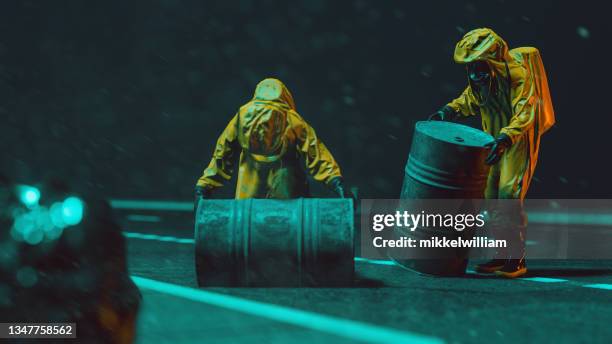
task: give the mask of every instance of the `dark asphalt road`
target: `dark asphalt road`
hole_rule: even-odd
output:
[[[262,302],[358,322],[364,325],[376,325],[378,329],[393,329],[403,333],[425,335],[450,343],[612,343],[612,290],[604,289],[612,286],[612,263],[608,261],[528,261],[529,275],[521,280],[507,280],[471,273],[461,278],[439,278],[416,275],[397,266],[375,264],[365,261],[356,261],[357,280],[353,288],[207,288],[206,292]],[[170,293],[148,290],[144,288],[144,304],[138,322],[138,343],[352,343],[360,335],[346,336],[315,330],[310,326],[298,326],[192,300]],[[132,275],[182,286],[196,288],[193,251],[193,244],[174,242],[154,236],[136,237],[128,237],[129,268]],[[189,212],[159,212],[118,210],[118,217],[126,232],[147,234],[192,239],[192,224]],[[595,284],[600,288],[586,287]]]

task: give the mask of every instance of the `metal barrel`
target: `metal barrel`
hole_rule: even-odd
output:
[[[289,200],[255,199],[233,200],[201,200],[198,205],[195,222],[195,255],[198,286],[221,286],[232,287],[255,286],[267,287],[276,286],[346,286],[352,282],[354,269],[354,229],[353,206],[351,199],[300,199]]]
[[[451,122],[433,121],[422,121],[416,123],[410,152],[405,170],[405,175],[400,198],[407,199],[458,199],[483,198],[489,167],[484,162],[489,151],[483,146],[494,139],[484,132],[471,127]]]
[[[451,122],[433,121],[422,121],[416,123],[410,152],[405,170],[405,174],[400,199],[483,199],[489,168],[484,162],[489,150],[483,146],[494,138],[482,131],[471,127]],[[459,248],[455,250],[428,248],[422,249],[417,253],[418,259],[402,260],[395,260],[406,268],[420,273],[445,276],[464,275],[467,262],[468,250]],[[442,234],[439,230],[424,228],[419,229],[409,233],[398,233],[397,235],[410,236],[418,240],[444,235],[450,239],[463,238],[469,240],[474,231],[446,231]],[[456,211],[469,212],[470,202],[466,202],[465,207]]]

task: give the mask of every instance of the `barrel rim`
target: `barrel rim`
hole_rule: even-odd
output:
[[[492,136],[484,131],[475,128],[470,126],[454,122],[440,121],[418,121],[415,125],[415,132],[419,132],[427,136],[440,141],[453,144],[458,144],[458,142],[443,137],[433,136],[419,129],[423,129],[424,126],[456,126],[466,130],[477,137],[482,137],[484,143],[480,144],[473,143],[462,141],[460,146],[465,147],[478,147],[480,148],[484,146],[484,144],[494,140]]]

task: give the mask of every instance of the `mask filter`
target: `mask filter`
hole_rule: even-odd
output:
[[[493,72],[487,63],[483,61],[476,61],[467,65],[467,72],[469,81],[475,94],[480,101],[481,105],[486,103],[489,98],[490,93],[492,88]]]

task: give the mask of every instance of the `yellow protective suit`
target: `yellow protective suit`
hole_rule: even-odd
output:
[[[505,153],[499,162],[490,169],[485,195],[489,199],[524,199],[536,166],[541,135],[553,125],[555,120],[546,74],[539,52],[536,48],[525,47],[509,50],[505,41],[490,29],[480,28],[469,32],[457,43],[454,54],[455,63],[465,64],[475,61],[485,61],[493,72],[492,91],[486,100],[479,96],[471,82],[461,95],[447,105],[464,116],[481,115],[483,130],[495,137],[502,133],[508,135],[512,141],[512,145]]]
[[[305,170],[317,181],[328,183],[336,177],[341,177],[340,168],[327,148],[317,137],[315,131],[296,111],[292,95],[280,80],[268,78],[262,81],[257,85],[253,99],[240,108],[218,139],[211,161],[197,182],[197,186],[212,189],[223,186],[224,182],[230,180],[233,172],[233,159],[239,151],[240,156],[235,197],[239,199],[250,198],[273,198],[284,199],[308,196],[308,187]]]

